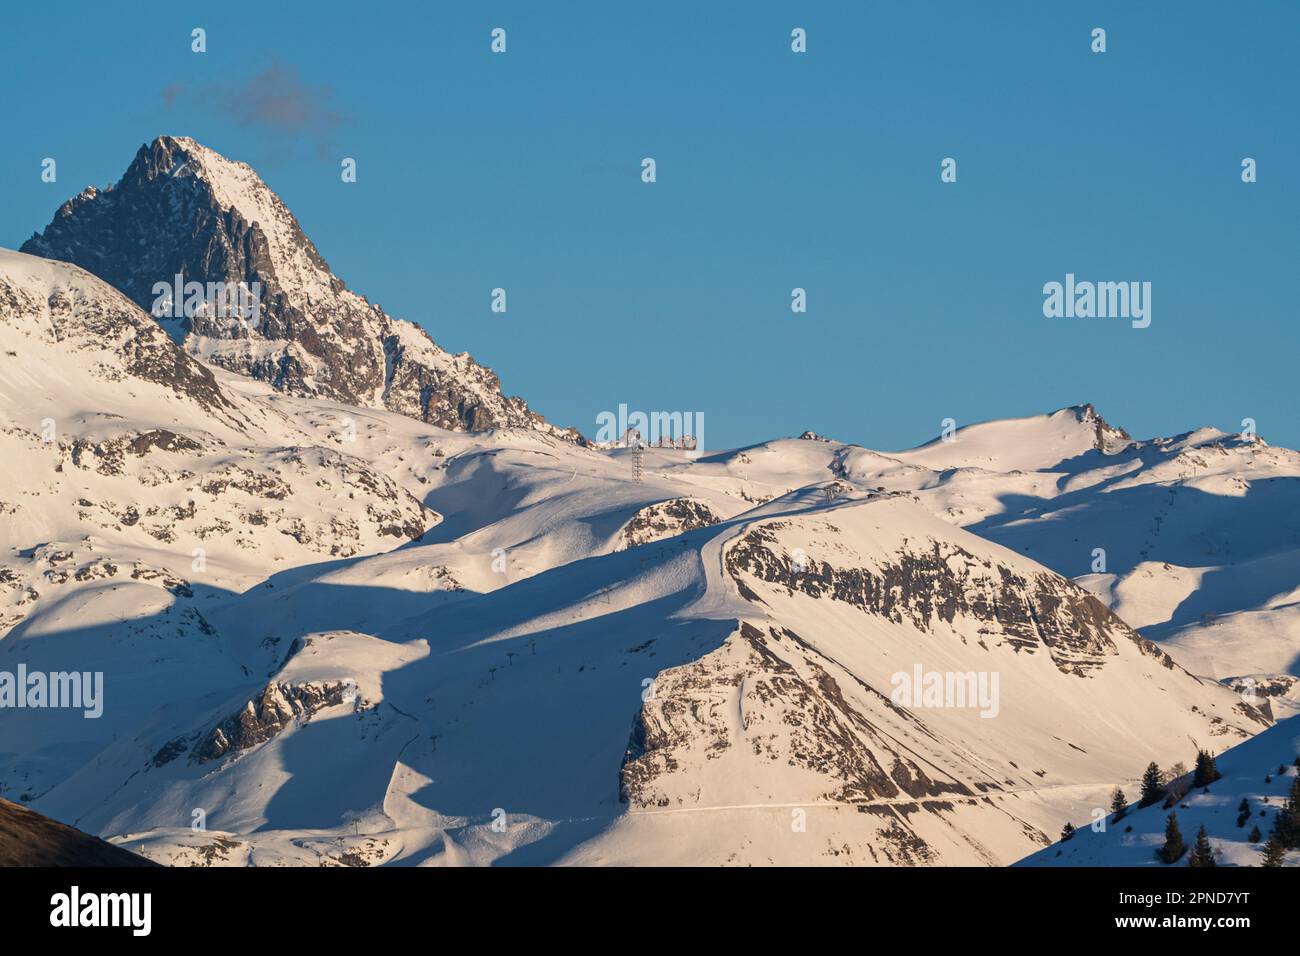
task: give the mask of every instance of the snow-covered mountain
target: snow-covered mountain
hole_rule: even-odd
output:
[[[933,513],[1041,562],[1091,589],[1116,613],[1196,673],[1220,679],[1252,677],[1259,685],[1283,675],[1300,675],[1300,458],[1296,451],[1270,446],[1260,437],[1204,428],[1173,437],[1136,441],[1105,423],[1089,405],[1034,418],[972,426],[958,431],[953,442],[939,442],[887,457],[855,449],[843,454],[843,469],[856,481],[914,493]]]
[[[492,411],[491,425],[394,401],[391,374],[372,391],[359,354],[399,326],[336,284],[286,211],[253,174],[186,140],[162,140],[143,152],[117,190],[74,200],[36,244],[89,268],[0,250],[0,673],[103,672],[102,715],[39,707],[0,711],[0,786],[4,795],[159,861],[199,865],[580,863],[1009,864],[1052,845],[1065,820],[1086,820],[1149,764],[1186,760],[1193,740],[1231,767],[1298,698],[1291,500],[1300,471],[1297,453],[1207,430],[1144,443],[1105,423],[1091,406],[972,427],[908,452],[882,453],[808,435],[697,457],[670,449],[593,448],[526,415]],[[276,289],[266,327],[233,331],[190,320],[168,330],[146,312],[151,273],[180,268],[223,279],[259,276]],[[331,359],[316,365],[300,334],[311,327]],[[178,207],[195,230],[154,222]],[[276,354],[266,368],[231,356]]]
[[[742,481],[755,501],[832,473],[848,485],[908,496],[938,517],[1044,564],[1090,590],[1122,618],[1194,672],[1269,696],[1281,714],[1300,706],[1300,573],[1300,452],[1268,445],[1263,439],[1204,428],[1173,437],[1138,441],[1106,422],[1091,405],[1081,405],[1043,415],[971,425],[912,450],[885,453],[828,440],[780,441],[711,456],[712,467]]]
[[[179,308],[169,309],[163,326],[187,351],[208,363],[268,382],[278,389],[367,407],[385,408],[452,430],[478,431],[502,427],[525,427],[578,440],[576,431],[557,428],[529,410],[522,398],[503,396],[497,376],[465,354],[449,355],[417,325],[393,318],[348,288],[332,272],[285,205],[247,164],[232,161],[188,138],[162,136],[141,148],[117,186],[102,191],[91,186],[62,206],[48,227],[22,245],[21,252],[74,263],[111,284],[146,311],[155,312],[162,296],[156,285],[173,286],[178,275],[187,283],[222,283],[259,290],[260,308],[254,318],[212,308],[187,315]],[[181,306],[183,298],[173,295],[162,304]]]

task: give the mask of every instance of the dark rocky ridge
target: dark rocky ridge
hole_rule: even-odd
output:
[[[182,275],[185,281],[260,284],[260,314],[255,322],[207,314],[159,320],[174,340],[205,361],[266,382],[283,391],[394,411],[450,430],[473,431],[510,427],[534,429],[581,442],[577,431],[555,427],[530,410],[521,398],[502,396],[498,376],[466,355],[449,356],[415,325],[395,320],[349,289],[329,268],[290,212],[248,166],[231,161],[189,139],[164,136],[142,147],[117,186],[101,191],[91,187],[62,205],[48,227],[22,245],[22,252],[74,263],[104,280],[152,315],[155,285]]]
[[[9,867],[49,866],[72,867],[140,867],[157,865],[141,857],[74,828],[58,822],[18,804],[0,798],[0,866]]]

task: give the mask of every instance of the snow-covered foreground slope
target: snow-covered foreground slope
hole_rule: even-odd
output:
[[[102,717],[65,707],[0,710],[0,779],[7,797],[166,862],[205,864],[719,863],[1008,864],[1050,843],[1066,819],[1086,819],[1118,783],[1129,789],[1148,762],[1184,760],[1189,738],[1219,753],[1261,731],[1293,688],[1250,634],[1221,646],[1226,676],[1257,675],[1231,687],[1196,677],[1105,606],[1174,619],[1213,574],[1193,552],[1210,539],[1254,562],[1254,592],[1213,591],[1214,600],[1246,602],[1287,584],[1286,551],[1264,533],[1268,519],[1231,502],[1252,499],[1248,454],[1278,482],[1266,504],[1285,505],[1294,453],[1202,436],[1136,446],[1082,408],[958,432],[958,452],[939,443],[892,456],[809,437],[702,456],[647,448],[638,482],[630,449],[594,450],[532,427],[466,435],[390,411],[295,395],[196,361],[123,295],[72,266],[0,251],[0,456],[0,672],[103,672]],[[1179,455],[1214,462],[1213,508],[1148,512],[1160,532],[1140,540],[1142,521],[1110,517],[1114,495],[1184,494],[1165,474]],[[1079,512],[1111,531],[1109,574],[1133,561],[1126,576],[1069,580]],[[1182,541],[1186,563],[1140,592],[1140,560]],[[1272,639],[1295,644],[1283,601]]]
[[[1154,854],[1165,842],[1165,830],[1170,812],[1175,813],[1186,844],[1190,849],[1200,828],[1204,825],[1219,865],[1260,866],[1265,842],[1295,780],[1300,749],[1300,717],[1290,717],[1218,758],[1217,767],[1222,776],[1206,788],[1191,789],[1169,809],[1162,801],[1141,809],[1132,809],[1118,822],[1112,813],[1094,827],[1091,815],[1074,819],[1079,829],[1072,838],[1045,849],[1023,861],[1026,866],[1187,866],[1187,856],[1173,864],[1165,864]],[[1289,851],[1284,865],[1300,865],[1300,852]],[[1126,796],[1136,804],[1138,789],[1127,789]],[[1261,839],[1253,841],[1249,838],[1256,827]],[[1246,801],[1248,814],[1241,813],[1242,800]]]

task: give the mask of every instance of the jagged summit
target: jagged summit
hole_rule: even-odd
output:
[[[1053,414],[1067,411],[1075,413],[1080,424],[1092,426],[1095,432],[1095,449],[1108,455],[1117,453],[1133,443],[1133,439],[1125,429],[1111,425],[1097,411],[1090,402],[1080,405],[1070,406]]]
[[[290,211],[249,165],[229,159],[187,137],[161,136],[141,148],[117,185],[104,191],[91,187],[63,204],[48,227],[22,245],[22,252],[74,263],[108,282],[159,320],[175,341],[201,360],[267,382],[282,391],[393,411],[458,432],[520,426],[580,441],[577,431],[555,427],[533,412],[521,398],[503,396],[497,376],[464,353],[454,356],[439,348],[421,327],[392,317],[350,289],[331,270]],[[171,286],[178,274],[185,282],[243,284],[258,291],[260,307],[252,320],[201,311],[178,317],[160,313],[161,286]]]

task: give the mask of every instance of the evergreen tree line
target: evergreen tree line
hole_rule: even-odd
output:
[[[1262,866],[1272,868],[1282,866],[1287,850],[1300,849],[1300,772],[1293,780],[1287,799],[1274,818],[1274,825],[1264,848]],[[1157,856],[1167,864],[1175,863],[1187,850],[1178,825],[1176,813],[1171,812],[1167,820],[1164,845],[1157,851]],[[1205,827],[1201,826],[1189,860],[1191,866],[1216,866]],[[1249,800],[1243,797],[1239,806],[1238,827],[1242,827],[1252,814]],[[1257,824],[1247,838],[1253,843],[1258,843],[1262,835]],[[1281,775],[1287,769],[1283,765],[1278,771]],[[1300,770],[1300,756],[1294,765]],[[1155,766],[1154,762],[1148,769],[1148,775]],[[1265,780],[1272,780],[1271,773]]]
[[[1272,829],[1264,848],[1263,867],[1280,867],[1288,850],[1300,849],[1300,755],[1294,761],[1298,772],[1294,779],[1287,799],[1275,817]],[[1157,763],[1151,761],[1142,777],[1138,809],[1150,806],[1164,799],[1166,809],[1171,808],[1177,801],[1174,788],[1181,774],[1164,778]],[[1187,847],[1179,827],[1176,812],[1171,812],[1167,819],[1164,844],[1156,851],[1157,857],[1168,865],[1176,862],[1187,853]],[[1190,786],[1203,789],[1221,778],[1213,755],[1199,748]],[[1205,826],[1200,826],[1187,863],[1196,867],[1211,867],[1217,865]],[[1117,787],[1112,796],[1110,807],[1114,823],[1122,820],[1129,812],[1128,800],[1122,789]],[[1252,815],[1249,799],[1243,797],[1238,809],[1237,825],[1242,828]],[[1062,842],[1072,839],[1077,829],[1067,821],[1061,835]],[[1255,825],[1248,836],[1249,842],[1258,843],[1262,837],[1259,826]],[[1279,776],[1286,772],[1285,765],[1278,767]],[[1273,776],[1269,773],[1265,782],[1271,782]]]

